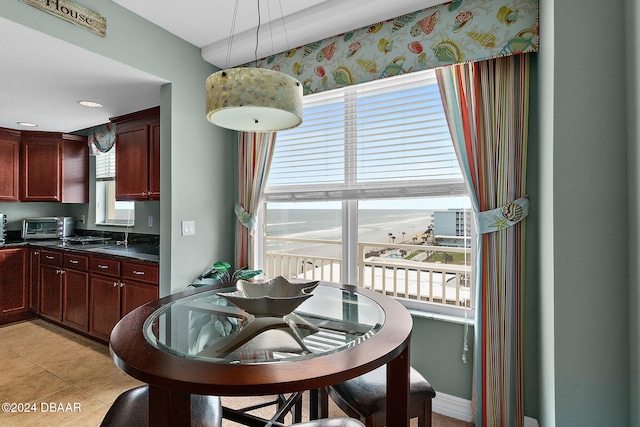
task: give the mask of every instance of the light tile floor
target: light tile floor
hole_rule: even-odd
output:
[[[63,426],[82,427],[98,426],[112,403],[122,392],[142,384],[117,368],[110,357],[108,347],[40,319],[0,326],[0,401],[3,405],[0,414],[0,426],[21,427],[59,427]],[[237,408],[247,406],[265,398],[223,398],[223,405]],[[434,414],[434,427],[456,426],[470,426],[466,423]],[[330,401],[330,417],[336,417],[345,415]],[[273,413],[270,407],[253,413],[269,418]],[[239,424],[224,420],[223,427],[234,427]],[[9,411],[5,411],[5,403],[9,404]],[[411,425],[416,426],[417,419],[413,419]],[[304,415],[306,420],[306,406]]]
[[[0,364],[2,372],[0,379],[0,401],[3,405],[0,415],[0,426],[98,426],[111,404],[120,393],[141,384],[118,369],[111,360],[107,346],[93,341],[41,320],[33,320],[0,327]],[[5,402],[9,404],[9,408],[18,412],[6,412]]]

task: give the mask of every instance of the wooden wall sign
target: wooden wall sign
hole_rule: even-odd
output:
[[[22,0],[23,2],[88,30],[104,37],[106,36],[106,18],[80,5],[69,0]]]

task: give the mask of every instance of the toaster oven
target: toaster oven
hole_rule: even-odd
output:
[[[2,245],[5,243],[7,228],[6,230],[7,219],[6,214],[0,212],[0,245]]]
[[[27,218],[23,219],[22,234],[22,239],[43,239],[62,238],[70,236],[74,233],[75,221],[72,217],[38,217],[36,218]]]

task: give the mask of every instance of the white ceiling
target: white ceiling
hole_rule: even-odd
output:
[[[204,59],[220,68],[226,68],[247,63],[257,58],[261,58],[309,43],[445,2],[445,0],[287,0],[183,0],[178,7],[176,0],[112,0],[124,7],[202,49]],[[258,23],[258,3],[260,7],[260,35],[256,37]],[[232,26],[234,30],[230,50],[229,42]],[[234,19],[234,11],[237,3],[238,9]],[[258,42],[258,51],[256,56],[256,38]]]
[[[109,118],[150,107],[159,104],[159,88],[166,81],[7,20],[0,17],[0,55],[2,62],[0,85],[0,127],[20,128],[15,122],[26,121],[39,124],[37,130],[71,132],[107,122]],[[179,3],[174,0],[111,0],[201,49],[204,60],[220,68],[231,67],[328,37],[442,3],[443,0],[405,0],[401,1],[377,0],[243,0],[238,2],[230,0],[183,0]],[[104,104],[103,108],[91,109],[78,105],[77,101],[84,99],[93,100]],[[260,1],[261,22],[258,23],[258,1]],[[233,14],[237,3],[238,7],[235,21]],[[256,38],[259,43],[256,55]],[[260,34],[256,36],[259,23]],[[229,41],[233,26],[233,35]]]

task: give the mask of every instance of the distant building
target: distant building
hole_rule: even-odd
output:
[[[443,246],[466,247],[470,247],[471,243],[471,211],[466,208],[461,210],[446,210],[434,212],[434,234],[436,241]]]

